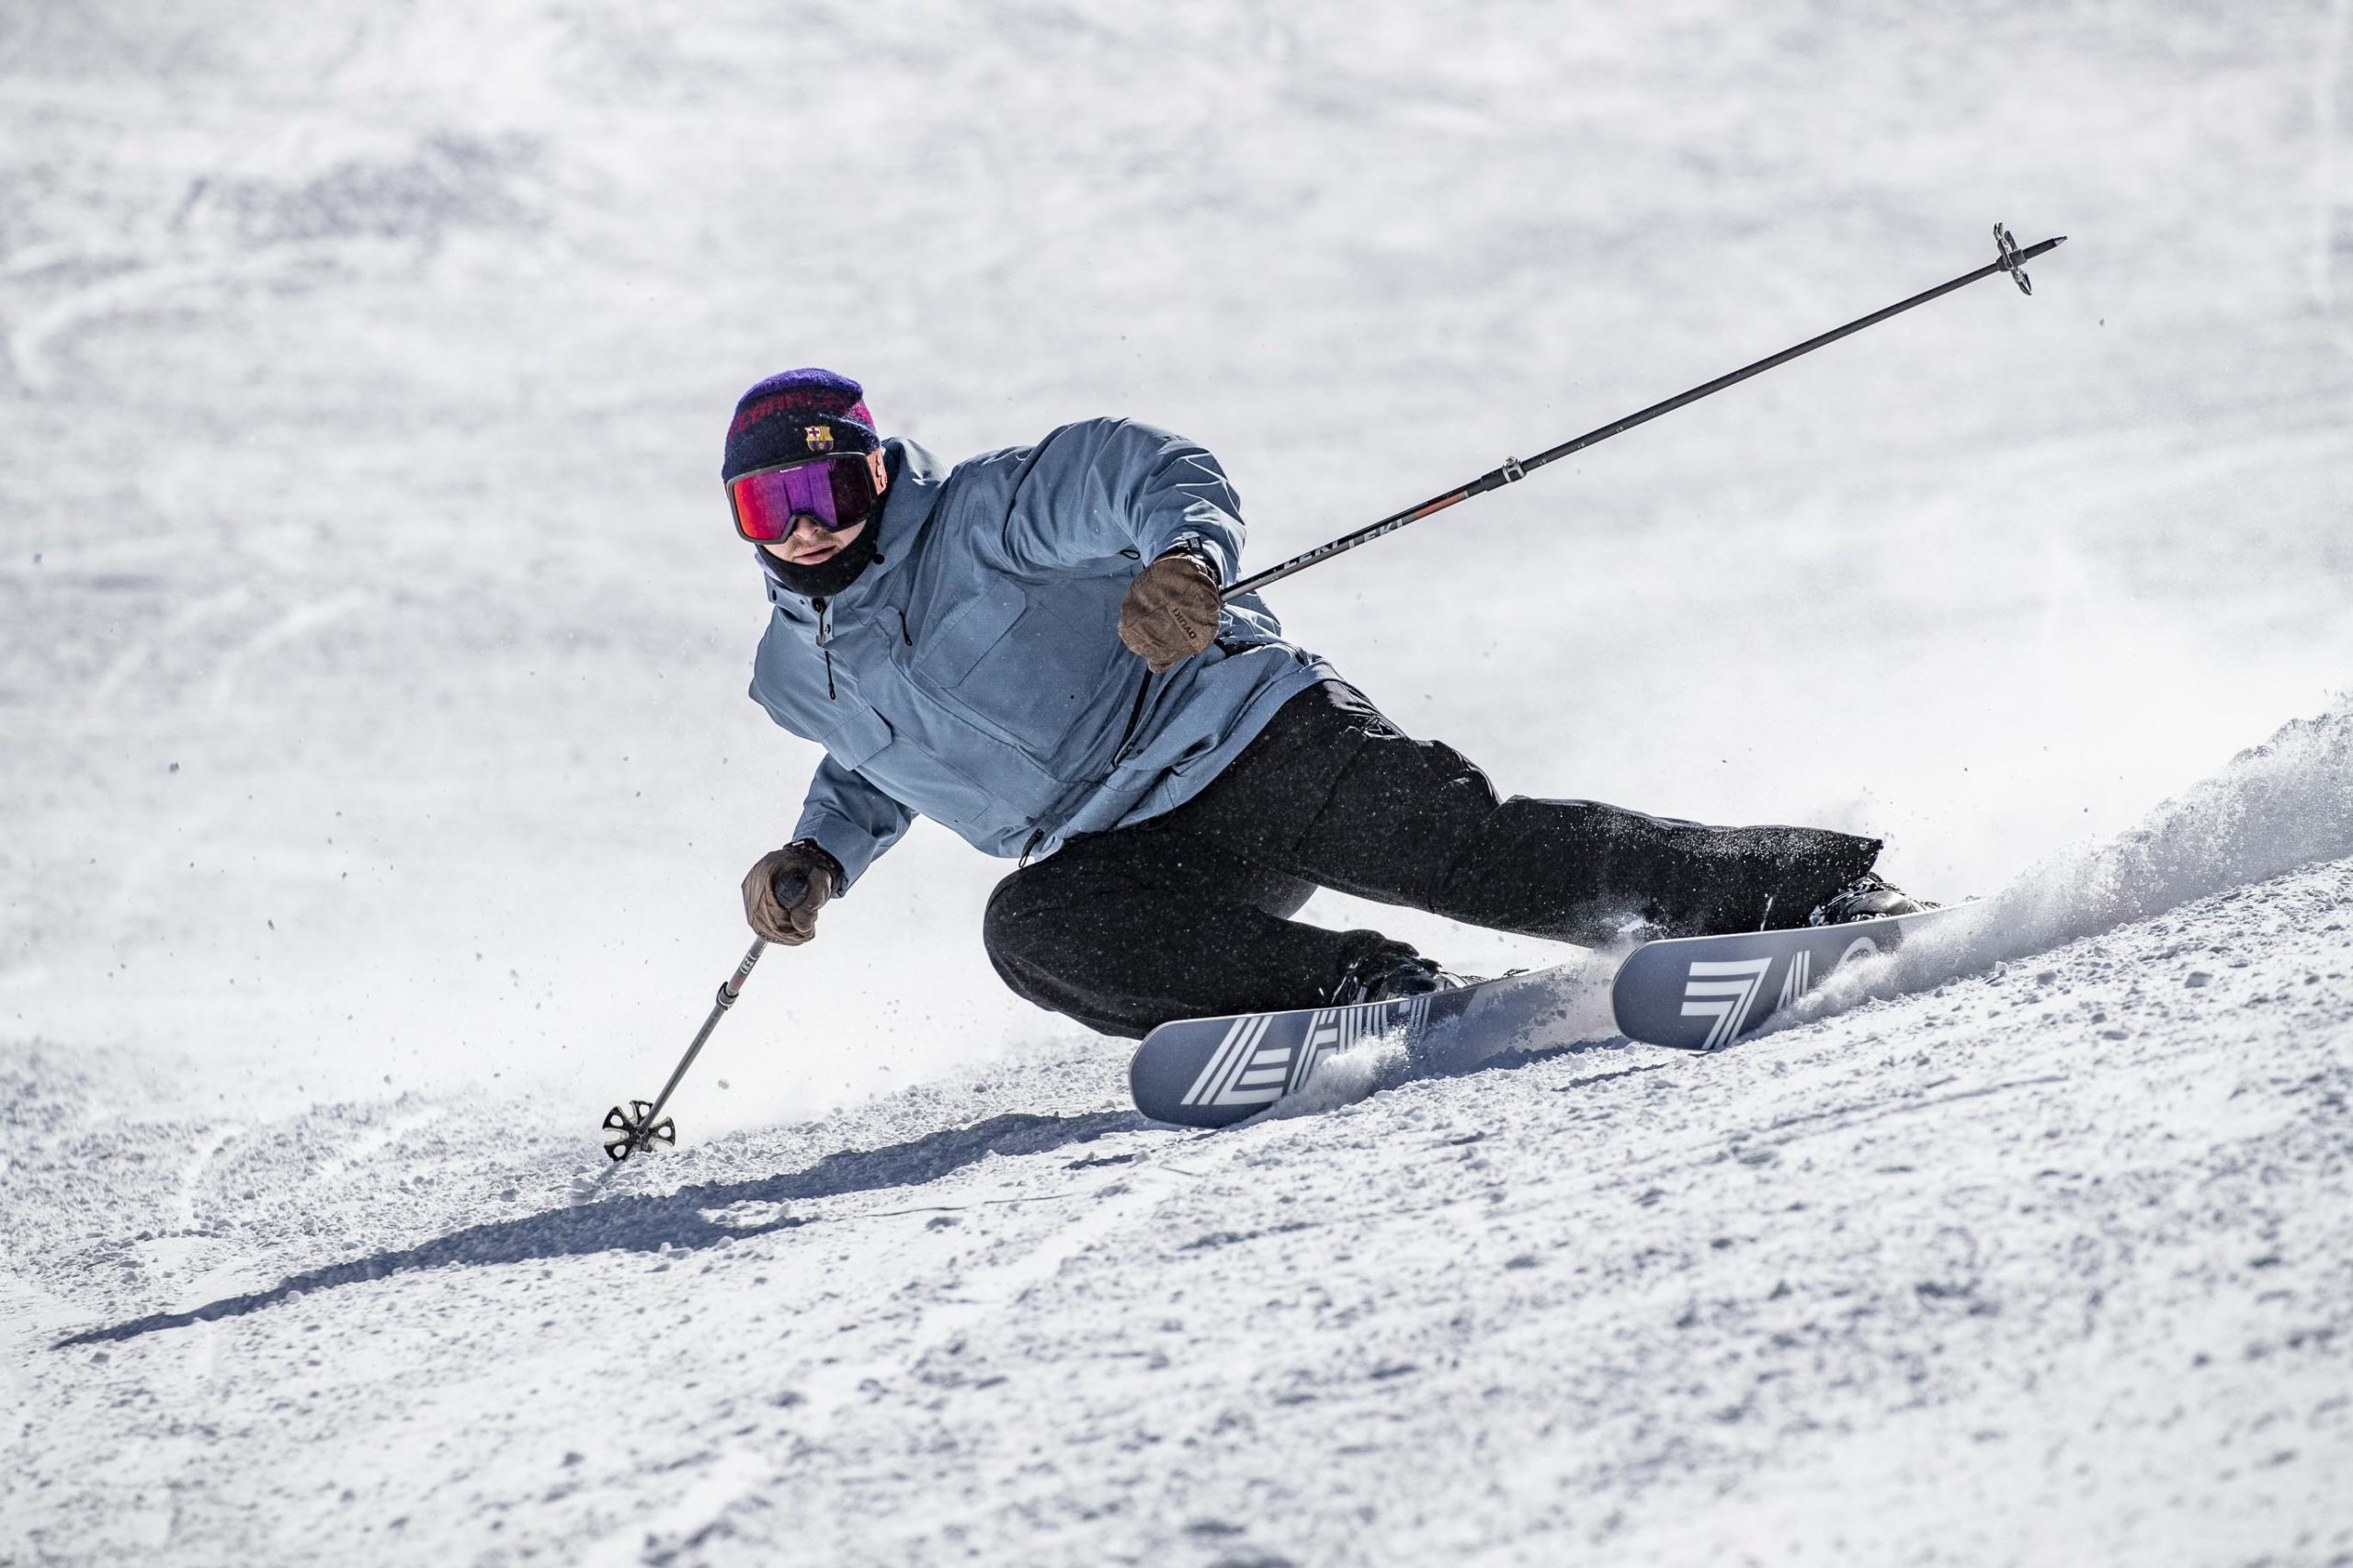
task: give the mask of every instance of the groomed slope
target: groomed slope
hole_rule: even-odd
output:
[[[649,0],[278,7],[99,0],[0,10],[0,1564],[1612,1562],[2325,1562],[2347,1556],[2347,719],[2303,725],[2120,837],[2120,824],[2352,668],[2353,6],[1668,6],[1598,8],[1342,6],[710,7]],[[1787,1029],[1704,1062],[1605,1041],[1367,1095],[1338,1080],[1288,1117],[1204,1138],[1137,1123],[1116,1048],[1077,1041],[1006,996],[973,936],[995,867],[925,824],[835,914],[817,964],[766,968],[678,1106],[688,1147],[614,1173],[592,1139],[612,1096],[649,1090],[743,940],[731,891],[816,761],[741,696],[764,601],[712,484],[724,410],[760,374],[813,360],[857,372],[887,424],[953,458],[1120,412],[1207,440],[1242,485],[1259,566],[1984,260],[1990,222],[2074,236],[2027,300],[1986,283],[1280,587],[1284,620],[1417,733],[1463,746],[1508,790],[1584,794],[1715,821],[1806,821],[1888,834],[1905,885],[1993,893],[1966,939],[1845,977]],[[854,232],[779,190],[795,170],[858,186]]]
[[[41,1562],[279,1561],[1025,1562],[2328,1562],[2353,1551],[2353,858],[2337,858],[2122,920],[2097,918],[2115,883],[2079,885],[2073,940],[1696,1059],[1617,1042],[1514,1054],[1472,1074],[1403,1084],[1341,1108],[1202,1136],[1146,1126],[1123,1108],[1118,1050],[1046,1050],[871,1103],[830,1123],[739,1135],[607,1172],[585,1144],[590,1108],[398,1101],[335,1105],[273,1125],[113,1116],[103,1073],[37,1049],[11,1052],[9,1250],[35,1265],[8,1286],[19,1551]],[[2142,843],[2280,766],[2279,741],[2150,820]]]

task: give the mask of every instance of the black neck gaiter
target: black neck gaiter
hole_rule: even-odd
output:
[[[813,565],[796,565],[781,561],[763,548],[755,546],[764,571],[786,591],[806,598],[831,597],[845,589],[878,558],[876,546],[880,517],[870,521],[847,545],[830,558]]]

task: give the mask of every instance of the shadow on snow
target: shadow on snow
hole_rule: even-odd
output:
[[[404,1271],[451,1266],[485,1267],[609,1251],[688,1251],[812,1222],[783,1211],[727,1222],[726,1212],[745,1205],[774,1205],[930,1182],[992,1154],[1034,1154],[1155,1125],[1132,1113],[1106,1112],[1073,1117],[1012,1113],[880,1149],[835,1153],[800,1171],[747,1181],[694,1186],[660,1195],[617,1197],[457,1231],[421,1244],[293,1275],[270,1289],[216,1301],[186,1312],[158,1313],[77,1334],[58,1342],[54,1348],[131,1339],[153,1332],[254,1312],[300,1294],[376,1279]]]
[[[740,1212],[745,1206],[776,1205],[899,1187],[920,1187],[992,1154],[1035,1155],[1123,1131],[1154,1131],[1181,1135],[1190,1131],[1153,1122],[1132,1112],[1098,1112],[1072,1118],[1013,1112],[879,1149],[837,1152],[800,1171],[741,1182],[698,1185],[658,1195],[616,1197],[463,1229],[416,1245],[290,1276],[269,1289],[212,1301],[185,1312],[156,1313],[71,1335],[55,1343],[54,1349],[133,1339],[153,1332],[248,1314],[305,1293],[378,1279],[404,1271],[456,1266],[484,1267],[608,1251],[688,1251],[814,1222],[781,1210],[762,1217]],[[1626,1047],[1621,1039],[1500,1052],[1478,1062],[1430,1065],[1378,1086],[1385,1089],[1416,1077],[1451,1077],[1518,1070],[1559,1057]],[[1649,1063],[1574,1080],[1563,1089],[1574,1089],[1665,1065]],[[1073,1161],[1074,1169],[1124,1163],[1132,1156]]]

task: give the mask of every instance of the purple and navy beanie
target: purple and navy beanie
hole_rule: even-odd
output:
[[[823,369],[804,368],[772,375],[749,389],[739,401],[726,438],[722,481],[728,483],[745,472],[805,458],[873,451],[881,442],[858,382]]]

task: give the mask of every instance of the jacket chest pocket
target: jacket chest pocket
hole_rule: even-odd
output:
[[[1013,628],[1026,608],[1027,599],[1018,585],[1002,578],[985,578],[935,627],[925,631],[915,654],[915,668],[942,689],[957,690],[974,668]]]
[[[1125,585],[1108,579],[1065,581],[1029,587],[1000,579],[984,583],[933,631],[918,640],[914,671],[941,695],[1043,763],[1056,761],[1064,738],[1114,681],[1113,658],[1128,656],[1117,637],[1117,603]]]

